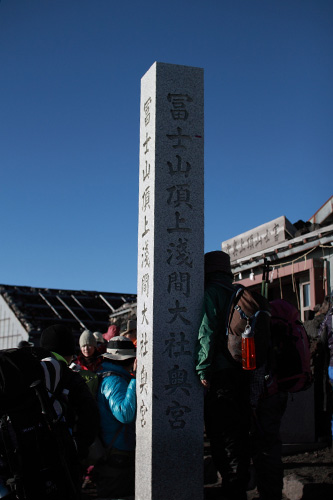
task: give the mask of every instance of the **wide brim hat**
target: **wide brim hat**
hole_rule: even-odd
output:
[[[124,360],[136,357],[136,350],[131,340],[127,339],[126,337],[120,336],[113,337],[107,344],[106,352],[102,354],[103,358],[107,358],[113,360]]]
[[[122,336],[124,336],[129,333],[137,330],[137,321],[135,320],[128,320],[126,324],[125,329],[119,334]]]

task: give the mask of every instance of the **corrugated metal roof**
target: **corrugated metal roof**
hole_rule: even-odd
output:
[[[0,285],[0,293],[10,308],[21,323],[31,338],[40,336],[42,330],[55,323],[65,323],[72,329],[73,333],[79,335],[83,329],[106,332],[110,324],[109,317],[126,304],[131,304],[136,301],[136,294],[125,294],[93,291],[53,289],[45,288],[35,288],[24,286]]]

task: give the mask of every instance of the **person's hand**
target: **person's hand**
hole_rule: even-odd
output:
[[[135,358],[133,365],[133,372],[134,376],[136,375],[137,365],[137,358]]]
[[[204,379],[203,380],[202,378],[201,383],[204,387],[204,388],[208,390],[210,387],[210,382]]]

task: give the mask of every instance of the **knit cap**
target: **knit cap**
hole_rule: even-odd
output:
[[[230,256],[226,252],[220,251],[213,251],[206,253],[204,257],[205,273],[209,273],[214,272],[221,271],[231,275],[231,271]]]
[[[42,332],[40,340],[40,346],[46,349],[57,353],[63,356],[69,356],[75,354],[75,338],[72,332],[69,328],[65,326],[60,324],[56,324],[48,327]]]
[[[97,347],[97,341],[92,332],[88,330],[84,330],[79,339],[79,344],[81,349],[84,345],[89,345],[95,347]]]

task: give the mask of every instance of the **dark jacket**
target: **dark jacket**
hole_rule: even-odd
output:
[[[226,368],[233,366],[224,354],[226,343],[226,318],[230,299],[232,292],[222,287],[217,283],[220,281],[230,286],[232,285],[232,278],[227,274],[223,272],[215,272],[206,275],[206,280],[204,297],[202,311],[202,320],[199,330],[198,339],[196,347],[196,370],[200,379],[210,381],[214,373]]]
[[[62,386],[67,396],[67,410],[66,419],[68,424],[72,431],[72,434],[77,446],[79,457],[81,459],[85,458],[88,454],[88,449],[94,440],[98,433],[99,425],[99,415],[97,403],[90,391],[85,381],[78,372],[72,371],[67,365],[66,361],[60,356],[55,353],[53,353],[58,360],[62,361],[63,365],[62,378]]]

